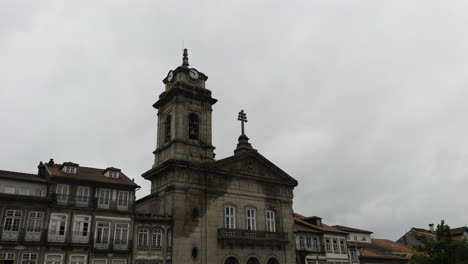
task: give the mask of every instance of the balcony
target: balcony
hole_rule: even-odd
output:
[[[276,232],[258,231],[235,229],[218,229],[218,239],[224,244],[229,244],[252,245],[264,245],[281,246],[286,244],[289,242],[288,238],[288,234],[284,232]]]
[[[95,242],[93,247],[94,251],[100,252],[99,251],[105,252],[110,251],[116,252],[117,251],[128,251],[132,250],[132,242],[133,241],[129,240],[125,243],[122,243],[122,241],[115,243],[114,241],[105,243],[101,243]]]
[[[122,211],[128,211],[134,208],[130,205],[124,206],[118,205],[116,201],[111,201],[107,204],[99,203],[99,199],[90,197],[85,197],[72,195],[68,195],[53,193],[51,197],[53,202],[58,205],[65,206],[72,206],[84,208],[93,208],[113,210]]]
[[[296,250],[296,251],[300,251],[308,253],[316,253],[325,254],[325,247],[324,245],[320,245],[318,246],[309,248],[305,246],[301,247],[297,247]]]
[[[73,232],[72,237],[72,243],[77,244],[85,244],[89,243],[90,239],[90,234],[88,231],[87,235],[83,236],[83,232]]]
[[[16,243],[42,243],[46,240],[45,239],[46,230],[42,229],[32,230],[28,230],[24,228],[23,228],[16,231],[6,231],[0,230],[1,234],[0,239],[1,237],[1,242]]]

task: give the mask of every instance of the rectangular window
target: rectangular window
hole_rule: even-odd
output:
[[[14,232],[18,232],[21,220],[22,212],[18,210],[7,210],[3,228],[4,231]]]
[[[304,241],[304,236],[300,235],[302,236],[299,236],[299,245],[300,249],[304,249],[305,248]]]
[[[4,189],[4,193],[11,194],[15,194],[15,187],[11,186],[5,186]]]
[[[40,232],[41,230],[43,219],[44,212],[38,212],[32,211],[28,213],[27,232]]]
[[[15,254],[13,253],[0,253],[0,261],[9,260],[14,260],[15,258]]]
[[[97,222],[96,227],[95,242],[98,244],[109,244],[110,226],[111,226],[110,222]]]
[[[99,196],[99,205],[102,207],[108,207],[110,203],[110,199],[111,191],[107,189],[100,189]]]
[[[344,239],[340,239],[340,249],[342,254],[346,254],[346,247]]]
[[[29,195],[29,188],[23,187],[21,187],[20,190],[20,195]]]
[[[332,252],[331,241],[328,237],[326,240],[326,248],[327,252]]]
[[[333,239],[333,249],[334,253],[339,253],[338,241],[337,239]]]
[[[85,186],[79,186],[77,190],[76,199],[77,202],[81,202],[84,203],[88,202],[89,198],[90,190],[90,188]]]
[[[276,232],[275,218],[275,214],[274,211],[270,210],[267,210],[266,213],[266,221],[267,231],[270,232]]]
[[[74,220],[73,235],[74,237],[81,238],[87,238],[89,234],[89,232],[91,217],[89,216],[76,215]]]
[[[128,240],[128,236],[129,224],[125,223],[117,223],[116,222],[115,227],[114,244],[119,245],[126,245]]]
[[[256,213],[255,209],[251,208],[249,208],[246,210],[247,230],[256,230]]]
[[[35,189],[35,196],[42,197],[43,197],[44,194],[43,189]]]
[[[148,242],[149,230],[145,228],[141,228],[139,229],[138,238],[138,246],[142,248],[146,248],[148,246]]]
[[[162,236],[162,231],[161,229],[157,229],[153,231],[152,242],[152,247],[155,248],[161,248]]]
[[[312,249],[312,246],[311,237],[307,236],[306,239],[306,245],[307,249],[310,249],[308,250]]]
[[[117,205],[123,207],[127,207],[128,205],[128,200],[129,192],[127,191],[118,191],[118,198]]]
[[[47,264],[63,264],[63,255],[59,254],[48,254],[45,256],[45,260],[44,263]]]
[[[353,261],[357,261],[357,256],[356,251],[352,250],[354,251],[350,251],[351,256],[351,260]]]
[[[38,255],[34,253],[23,253],[22,256],[22,264],[36,264],[37,262],[37,257]]]
[[[317,251],[319,248],[318,239],[315,237],[312,238],[312,243],[313,249]]]
[[[67,215],[59,214],[51,214],[49,229],[49,233],[50,235],[59,236],[65,236],[66,232],[66,225],[68,216]]]
[[[235,208],[231,206],[226,206],[225,209],[225,227],[228,229],[235,229],[236,222],[235,217]]]
[[[70,258],[70,264],[85,264],[86,262],[86,255],[71,255]]]
[[[56,188],[56,194],[57,200],[67,201],[68,200],[68,196],[69,186],[67,185],[62,184],[58,184]]]

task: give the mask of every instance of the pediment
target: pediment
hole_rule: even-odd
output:
[[[221,172],[225,172],[242,176],[250,177],[256,179],[269,181],[296,186],[297,186],[297,181],[270,161],[253,149],[252,151],[241,153],[218,161],[213,165],[213,169]]]

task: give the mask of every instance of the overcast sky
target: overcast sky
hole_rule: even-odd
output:
[[[139,176],[152,166],[156,139],[156,110],[151,107],[163,89],[162,80],[168,72],[181,64],[182,39],[189,50],[190,65],[209,76],[207,86],[218,100],[213,113],[213,139],[218,159],[232,155],[241,129],[236,114],[243,108],[249,116],[246,131],[256,149],[300,182],[295,190],[294,209],[301,214],[322,216],[325,223],[346,225],[375,231],[374,237],[397,239],[413,226],[424,227],[445,218],[452,227],[468,225],[467,197],[468,179],[467,68],[468,60],[468,3],[464,1],[375,1],[330,0],[297,2],[291,1],[167,1],[45,1],[0,1],[0,169],[35,173],[38,162],[54,158],[58,162],[71,161],[90,167],[118,167],[142,186],[138,197],[149,194],[149,183]]]

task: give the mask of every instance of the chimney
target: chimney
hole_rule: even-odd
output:
[[[429,224],[430,231],[433,232],[434,232],[434,224],[430,223],[432,224]]]
[[[54,160],[52,157],[48,163],[49,167],[50,166],[54,165]]]

